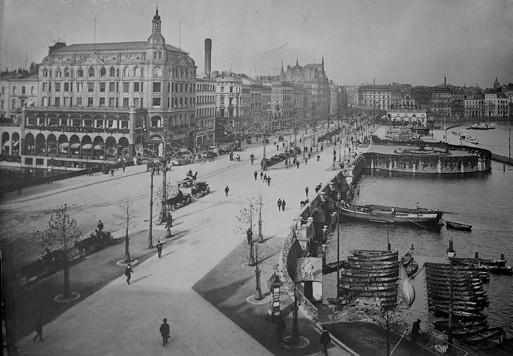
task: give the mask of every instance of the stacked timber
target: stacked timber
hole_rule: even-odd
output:
[[[448,264],[425,263],[429,307],[433,312],[435,317],[439,316],[446,318],[434,322],[435,329],[447,333],[449,332],[449,322],[448,318],[452,313],[452,336],[471,346],[479,348],[487,348],[492,347],[504,341],[505,335],[503,327],[488,328],[487,315],[483,313],[484,308],[488,306],[488,298],[483,288],[483,280],[478,269],[472,266],[452,266]]]
[[[394,308],[397,304],[399,271],[398,252],[371,250],[353,250],[352,255],[347,257],[347,265],[340,269],[340,282],[339,287],[340,295],[347,299],[364,298],[376,298],[380,303],[381,307],[386,308]]]

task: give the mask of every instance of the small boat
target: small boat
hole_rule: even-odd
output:
[[[389,251],[369,250],[354,250],[350,252],[354,255],[346,258],[351,261],[398,261],[398,251],[393,252]]]
[[[370,270],[365,270],[349,268],[341,268],[339,271],[341,276],[358,277],[385,277],[398,276],[399,272],[398,269],[389,269],[383,270],[381,269],[369,271]]]
[[[455,265],[473,266],[483,272],[508,275],[513,275],[513,267],[506,265],[507,261],[502,258],[498,260],[494,259],[468,258],[460,258],[452,257],[451,262]]]
[[[442,212],[436,210],[421,208],[416,208],[412,209],[406,208],[377,205],[352,205],[346,204],[340,207],[340,212],[343,216],[358,220],[362,220],[374,222],[389,223],[409,223],[420,224],[421,226],[428,225],[439,225],[442,217]]]
[[[456,318],[460,318],[468,321],[473,320],[471,321],[485,320],[487,317],[487,315],[480,312],[471,312],[458,310],[454,310],[452,315]],[[433,310],[436,314],[449,315],[449,311],[448,308],[442,308],[435,306],[434,305]]]
[[[470,143],[477,145],[479,144],[478,139],[472,136],[468,136],[466,140]]]
[[[336,261],[334,262],[328,263],[324,266],[323,267],[323,274],[329,274],[337,271],[337,263]],[[350,268],[349,264],[345,261],[339,261],[338,265],[339,269],[344,267],[349,268]]]
[[[488,323],[486,319],[485,320],[471,321],[469,321],[453,320],[453,326],[452,324],[453,329],[456,328],[463,328],[480,326],[484,326],[484,325],[488,326]],[[449,324],[449,319],[443,319],[432,322],[434,325],[436,330],[448,330]]]
[[[471,231],[472,227],[472,225],[469,225],[455,222],[449,221],[445,221],[447,228],[452,229],[460,230],[465,231]]]
[[[367,277],[347,276],[341,275],[340,277],[340,281],[346,283],[393,283],[397,282],[399,277],[395,276],[377,277]]]
[[[408,277],[412,277],[418,270],[418,265],[417,263],[410,252],[407,252],[401,259],[401,264],[405,270]]]
[[[342,289],[352,290],[359,291],[385,291],[393,289],[397,289],[397,284],[393,283],[371,284],[356,284],[358,283],[344,284],[342,283],[338,286]]]
[[[349,267],[354,268],[354,267],[373,270],[376,269],[380,270],[385,269],[398,269],[399,265],[399,261],[395,260],[396,261],[380,261],[358,260],[349,260],[350,255],[348,258]]]
[[[469,327],[455,328],[453,327],[452,331],[452,335],[456,338],[460,339],[466,337],[467,337],[473,334],[486,331],[488,329],[488,325],[481,325],[477,326]],[[438,330],[443,332],[448,333],[448,329],[444,330]]]
[[[484,331],[470,335],[461,339],[461,341],[462,341],[469,344],[480,342],[487,339],[495,337],[495,336],[500,334],[504,334],[504,331],[502,327],[493,327],[495,328],[490,328]]]

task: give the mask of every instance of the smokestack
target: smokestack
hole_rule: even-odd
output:
[[[209,77],[210,77],[211,71],[211,56],[212,44],[212,40],[207,38],[206,40],[205,38],[205,70],[204,68],[205,74]]]

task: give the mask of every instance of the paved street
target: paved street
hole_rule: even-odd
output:
[[[145,355],[166,354],[189,355],[264,355],[270,352],[190,288],[242,242],[244,237],[235,233],[236,217],[248,204],[248,198],[262,193],[265,205],[263,213],[263,231],[271,250],[278,251],[299,208],[299,201],[304,199],[304,188],[308,185],[312,194],[313,188],[333,175],[330,149],[324,150],[318,163],[314,158],[299,168],[285,168],[283,163],[274,166],[267,172],[272,178],[270,186],[254,180],[253,173],[259,165],[250,165],[249,156],[252,152],[260,159],[262,149],[260,145],[241,152],[242,162],[232,162],[225,156],[204,165],[174,167],[168,175],[172,181],[182,180],[189,169],[198,172],[198,179],[208,181],[212,192],[196,202],[172,213],[176,223],[172,232],[180,237],[166,243],[162,260],[155,256],[134,267],[133,282],[129,287],[121,276],[44,327],[45,343],[34,343],[29,336],[19,342],[24,354],[45,355]],[[6,208],[13,209],[13,235],[22,228],[33,232],[45,224],[52,210],[61,204],[67,202],[72,214],[84,231],[91,231],[99,219],[104,220],[107,230],[114,231],[115,236],[121,236],[122,222],[112,220],[111,216],[119,202],[127,198],[133,201],[139,219],[134,231],[140,232],[147,228],[150,173],[145,173],[145,166],[129,167],[125,173],[118,171],[113,178],[99,174],[93,177],[84,176],[56,183],[52,186],[33,187],[7,201]],[[166,348],[162,347],[158,327],[165,316],[171,324],[171,342]],[[266,282],[272,272],[275,259],[262,267],[263,292],[267,292]],[[278,213],[276,203],[278,197],[288,202],[286,211]],[[163,234],[163,225],[156,225],[154,229],[155,240]],[[267,147],[267,155],[271,156],[276,151],[271,142]],[[155,188],[161,181],[163,176],[155,176]],[[227,198],[223,190],[227,184],[231,189]],[[236,276],[226,275],[228,281]]]

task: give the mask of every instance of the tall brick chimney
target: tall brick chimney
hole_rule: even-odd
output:
[[[212,44],[212,40],[207,38],[206,40],[205,38],[205,66],[204,70],[206,75],[209,77],[210,77],[211,71],[211,58]]]

